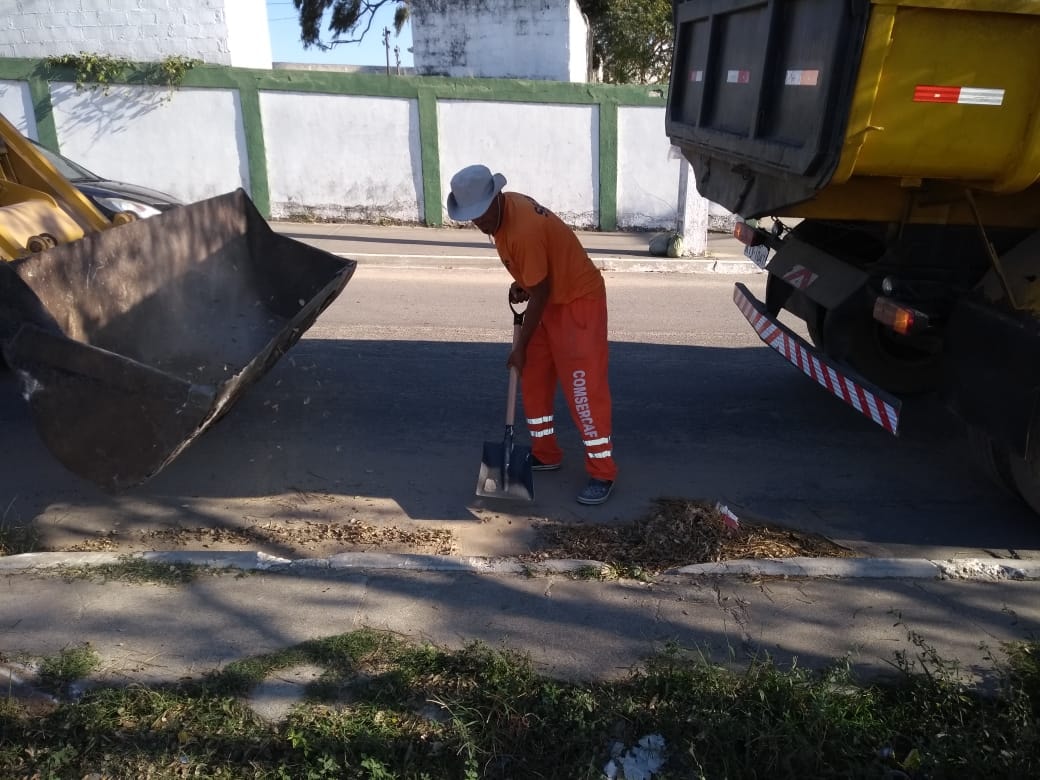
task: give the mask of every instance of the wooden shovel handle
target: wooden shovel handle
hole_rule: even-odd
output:
[[[505,424],[509,428],[513,427],[515,420],[515,411],[518,386],[518,373],[515,367],[510,366],[509,371],[509,378],[507,399],[506,418]]]
[[[519,374],[515,367],[509,366],[509,381],[507,397],[506,426],[511,428],[515,421],[515,411]],[[514,350],[517,345],[526,310],[518,311],[510,302],[510,308],[513,313],[513,333],[512,346]]]

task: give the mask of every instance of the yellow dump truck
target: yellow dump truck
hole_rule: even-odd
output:
[[[1040,2],[1010,0],[674,0],[675,46],[665,131],[693,167],[699,193],[739,216],[736,233],[768,275],[764,302],[738,283],[733,299],[762,339],[821,387],[896,435],[907,394],[940,393],[961,420],[983,463],[993,475],[1040,511]],[[783,311],[805,322],[801,337]]]
[[[242,190],[180,207],[142,221],[122,212],[110,221],[48,162],[7,120],[0,115],[0,350],[5,366],[16,373],[38,432],[52,453],[73,472],[107,489],[118,490],[141,484],[165,467],[225,412],[249,385],[266,373],[345,287],[357,264],[275,233]]]

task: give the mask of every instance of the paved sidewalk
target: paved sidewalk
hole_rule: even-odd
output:
[[[499,260],[489,239],[474,228],[328,223],[302,223],[276,222],[271,225],[278,232],[320,247],[328,251],[357,260],[361,264],[372,263],[402,267],[499,267]],[[654,232],[621,232],[578,231],[578,236],[589,255],[601,269],[611,271],[671,272],[737,274],[757,273],[761,270],[743,255],[743,245],[729,234],[710,232],[706,256],[673,258],[651,256],[648,247]]]
[[[669,643],[702,650],[707,658],[739,668],[755,656],[817,669],[847,655],[858,671],[869,677],[892,671],[896,652],[915,654],[911,633],[933,647],[941,658],[958,660],[966,670],[983,678],[1002,642],[1032,638],[1040,627],[1040,580],[994,580],[989,582],[927,578],[868,579],[666,575],[653,582],[584,580],[546,568],[528,575],[462,571],[311,567],[257,570],[249,576],[202,576],[182,586],[134,584],[31,570],[0,575],[0,656],[51,656],[63,648],[88,642],[102,659],[103,673],[124,681],[156,683],[196,677],[234,660],[365,627],[395,632],[414,641],[454,648],[475,640],[524,652],[547,674],[572,679],[618,678]]]

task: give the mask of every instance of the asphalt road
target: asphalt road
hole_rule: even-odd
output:
[[[226,548],[235,544],[202,531],[361,522],[415,529],[451,529],[462,555],[507,555],[527,550],[539,519],[628,523],[647,513],[656,497],[675,496],[724,502],[742,518],[768,520],[822,534],[869,555],[902,557],[1040,557],[1040,520],[981,476],[954,421],[927,398],[905,407],[902,436],[896,440],[817,387],[760,343],[730,300],[733,281],[742,281],[760,293],[763,276],[633,271],[608,271],[615,450],[621,471],[615,495],[604,507],[582,507],[572,500],[584,480],[578,436],[568,422],[558,427],[567,458],[563,471],[537,475],[535,504],[511,504],[476,498],[474,491],[483,440],[501,440],[511,319],[505,300],[507,274],[490,259],[490,247],[468,234],[464,242],[417,238],[416,230],[356,229],[355,242],[325,244],[333,251],[357,254],[360,267],[344,292],[291,352],[219,423],[154,480],[124,495],[108,495],[66,473],[40,444],[11,378],[0,381],[0,412],[9,454],[0,483],[0,521],[7,529],[31,525],[41,548],[165,549],[174,544],[166,531],[183,529],[175,544]],[[282,536],[257,545],[276,555],[300,555]],[[625,236],[634,261],[645,238]],[[298,232],[305,240],[330,241],[315,230]],[[621,247],[603,249],[623,258]]]

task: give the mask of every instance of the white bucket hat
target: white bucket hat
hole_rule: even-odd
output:
[[[495,197],[502,189],[506,183],[505,177],[499,173],[492,174],[489,168],[483,165],[471,165],[457,172],[451,179],[451,191],[447,199],[448,215],[455,221],[470,221],[479,217],[487,211]]]

